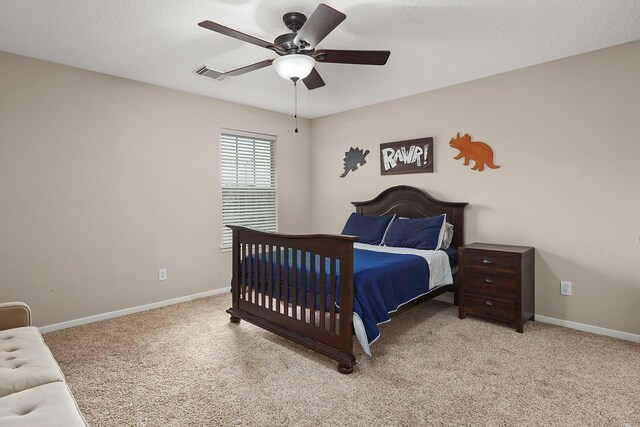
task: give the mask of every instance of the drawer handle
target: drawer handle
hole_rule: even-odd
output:
[[[486,284],[492,284],[494,283],[492,279],[490,278],[485,278],[484,281]]]
[[[488,265],[493,264],[493,261],[489,259],[483,259],[483,264],[487,264]]]
[[[485,304],[488,306],[493,306],[493,303],[490,301],[485,301]]]

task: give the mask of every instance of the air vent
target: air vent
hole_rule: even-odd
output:
[[[220,80],[223,78],[223,73],[220,72],[209,68],[205,65],[206,66],[203,66],[199,69],[195,70],[195,73],[201,75],[215,79]]]

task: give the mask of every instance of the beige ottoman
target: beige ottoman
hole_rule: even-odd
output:
[[[0,427],[23,426],[70,426],[88,426],[79,410],[65,381],[64,376],[37,328],[30,326],[30,309],[22,303],[0,304],[0,328],[9,328],[0,331]]]

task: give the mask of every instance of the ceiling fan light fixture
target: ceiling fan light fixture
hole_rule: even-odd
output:
[[[287,80],[296,79],[303,79],[309,75],[314,67],[316,61],[313,57],[301,54],[290,54],[288,55],[280,56],[274,60],[272,64],[276,70],[277,73],[283,78]]]

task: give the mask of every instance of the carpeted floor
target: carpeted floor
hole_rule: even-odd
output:
[[[501,324],[475,318],[458,319],[455,306],[434,300],[408,311],[382,327],[382,336],[373,346],[374,358],[367,358],[356,343],[356,356],[359,362],[353,374],[344,376],[336,371],[334,362],[247,323],[231,324],[225,310],[230,305],[230,296],[222,295],[47,334],[45,339],[60,364],[82,411],[92,426],[277,426],[281,425],[308,426],[326,425],[343,426],[611,426],[640,425],[640,345],[536,322],[528,322],[522,335]]]

